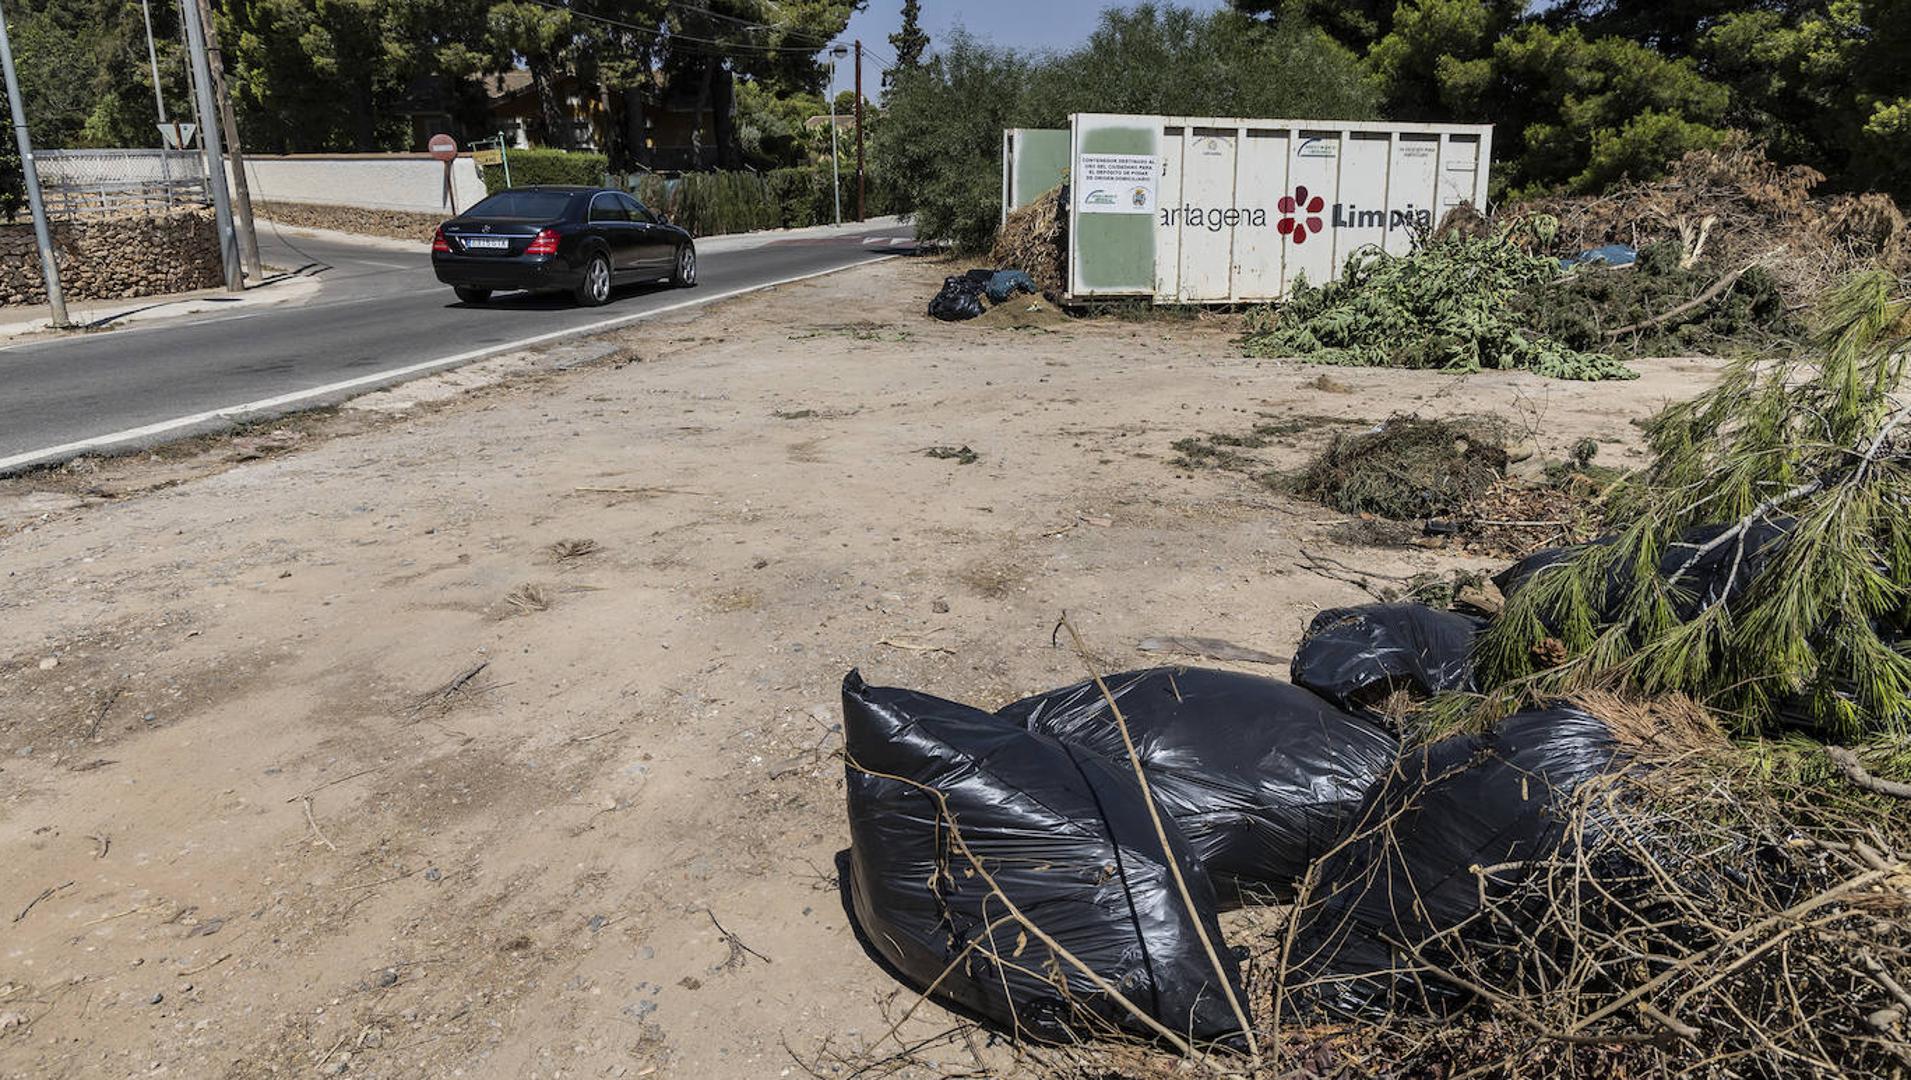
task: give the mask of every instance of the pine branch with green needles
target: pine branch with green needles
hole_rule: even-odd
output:
[[[1502,699],[1598,686],[1690,694],[1735,719],[1743,733],[1771,729],[1782,714],[1842,739],[1911,732],[1911,437],[1911,406],[1902,389],[1911,336],[1911,291],[1888,273],[1872,272],[1846,282],[1828,298],[1809,354],[1735,362],[1712,390],[1664,411],[1647,426],[1653,463],[1613,488],[1606,509],[1616,535],[1536,574],[1515,591],[1478,653],[1483,683]],[[1713,581],[1695,581],[1700,559],[1711,560]],[[1725,525],[1698,543],[1691,529]],[[1547,666],[1562,645],[1567,660]]]

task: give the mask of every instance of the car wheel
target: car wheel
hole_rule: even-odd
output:
[[[601,306],[609,301],[611,292],[611,273],[609,261],[602,253],[592,255],[586,266],[582,282],[577,287],[575,296],[578,303],[585,306]]]
[[[678,249],[672,276],[672,284],[677,287],[690,287],[696,284],[696,254],[693,244],[684,244]]]
[[[454,287],[454,292],[459,300],[467,304],[484,304],[490,297],[493,291],[486,288],[464,287]]]

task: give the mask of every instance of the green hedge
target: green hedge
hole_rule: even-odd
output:
[[[826,164],[778,169],[764,174],[744,172],[700,172],[668,177],[648,173],[627,178],[626,186],[640,200],[698,236],[825,224],[835,220],[830,168]],[[843,209],[846,221],[854,215],[854,174],[843,176]],[[879,197],[880,188],[871,180],[867,213],[872,216],[888,212]]]
[[[834,210],[830,167],[826,163],[767,172],[696,172],[668,177],[653,173],[626,176],[622,185],[646,205],[699,236],[826,224],[833,220]],[[593,185],[617,182],[607,174],[607,160],[603,154],[549,150],[514,150],[508,152],[512,185],[559,184]],[[855,211],[854,174],[846,169],[843,175],[843,212],[847,221]],[[870,216],[886,213],[881,194],[885,189],[872,178],[868,186]],[[505,187],[502,167],[481,168],[488,193]]]
[[[639,200],[652,209],[668,215],[670,220],[698,236],[752,231],[782,226],[780,209],[764,176],[746,172],[706,172],[667,177],[656,174],[642,174],[629,187]]]
[[[608,169],[608,158],[600,153],[539,149],[512,150],[506,151],[512,186],[544,185],[599,185],[605,182]],[[497,192],[505,187],[505,169],[499,165],[480,168],[488,192]]]

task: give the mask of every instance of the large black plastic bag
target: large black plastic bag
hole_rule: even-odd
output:
[[[1576,708],[1561,706],[1515,714],[1487,735],[1454,736],[1402,756],[1399,769],[1371,794],[1352,837],[1320,864],[1314,895],[1297,911],[1289,980],[1332,1009],[1357,1013],[1401,1008],[1441,1011],[1466,996],[1462,988],[1410,972],[1424,960],[1438,961],[1466,943],[1503,940],[1524,949],[1518,926],[1481,917],[1482,868],[1489,897],[1512,897],[1541,871],[1530,865],[1582,840],[1592,843],[1599,821],[1574,822],[1569,804],[1579,784],[1624,766],[1626,759],[1605,723]]]
[[[1741,533],[1706,552],[1705,547],[1726,532],[1730,525],[1697,526],[1682,533],[1678,542],[1668,545],[1660,560],[1658,575],[1669,582],[1677,576],[1672,607],[1679,620],[1689,620],[1708,607],[1736,600],[1777,553],[1795,525],[1788,517],[1752,523]],[[1536,552],[1495,576],[1495,583],[1509,598],[1545,570],[1565,562],[1592,546],[1611,545],[1617,538],[1606,535],[1588,544],[1553,548]],[[1630,567],[1621,567],[1608,575],[1604,595],[1595,600],[1594,619],[1599,622],[1613,622],[1624,609],[1631,582]]]
[[[999,304],[1005,302],[1018,292],[1032,294],[1040,291],[1031,277],[1024,271],[1017,269],[1004,269],[993,272],[984,290],[991,303]]]
[[[1378,604],[1322,611],[1311,623],[1291,665],[1291,681],[1352,712],[1374,707],[1394,691],[1403,688],[1418,696],[1476,689],[1470,655],[1476,638],[1486,627],[1486,621],[1413,603]]]
[[[1223,905],[1291,896],[1307,868],[1346,831],[1366,794],[1394,763],[1398,742],[1377,726],[1339,711],[1305,690],[1272,679],[1226,671],[1185,668],[1157,668],[1105,677],[1105,683],[1118,704],[1158,804],[1171,815],[1206,866]],[[1122,764],[1128,761],[1120,731],[1099,688],[1090,681],[1021,700],[998,711],[999,715]]]
[[[1014,1030],[1057,1041],[1092,1034],[1096,1020],[1144,1035],[1148,1029],[1015,921],[951,835],[952,826],[1006,895],[1032,922],[1167,1028],[1200,1039],[1223,1038],[1239,1032],[1230,1007],[1195,932],[1196,920],[1214,943],[1238,999],[1240,978],[1219,930],[1210,880],[1170,819],[1162,823],[1198,910],[1189,913],[1174,886],[1143,795],[1129,767],[967,706],[907,690],[869,687],[852,671],[843,686],[854,915],[870,942],[903,973],[939,995]],[[948,817],[926,788],[942,794]],[[1068,1001],[1051,980],[1065,979]]]
[[[960,321],[980,316],[984,310],[981,298],[986,288],[987,276],[979,281],[970,276],[947,276],[941,289],[928,305],[928,313],[939,320],[948,321]]]

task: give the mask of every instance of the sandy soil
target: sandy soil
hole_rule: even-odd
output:
[[[1706,382],[1707,363],[1653,361],[1628,385],[1337,370],[1324,391],[1317,368],[1238,357],[1227,321],[1072,322],[1052,332],[935,324],[919,313],[945,267],[895,260],[631,329],[562,363],[500,366],[510,378],[454,396],[400,389],[362,410],[280,424],[287,431],[0,483],[0,1076],[23,1077],[366,1075],[380,1077],[745,1077],[795,1075],[825,1035],[847,1045],[883,1032],[882,1003],[899,991],[855,943],[839,898],[833,859],[845,844],[836,688],[846,670],[990,706],[1080,677],[1080,659],[1049,644],[1064,610],[1109,666],[1145,666],[1132,644],[1151,634],[1202,634],[1284,654],[1317,608],[1362,600],[1360,590],[1295,568],[1300,544],[1392,572],[1487,564],[1434,551],[1347,550],[1331,543],[1325,511],[1276,496],[1236,473],[1176,471],[1169,443],[1188,434],[1246,428],[1261,414],[1361,417],[1498,410],[1525,417],[1549,454],[1586,435],[1637,448],[1634,419]],[[560,559],[549,546],[568,537],[594,540],[592,552]],[[969,446],[974,464],[926,457],[925,447]]]

